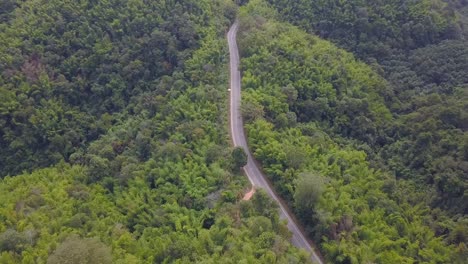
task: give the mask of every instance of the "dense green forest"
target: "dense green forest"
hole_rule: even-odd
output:
[[[243,111],[250,147],[279,194],[290,205],[326,259],[330,263],[464,263],[468,257],[468,74],[468,4],[462,0],[307,1],[303,0],[169,0],[163,1],[125,0],[3,0],[0,7],[0,263],[168,263],[309,263],[309,254],[292,246],[286,224],[279,219],[276,206],[261,189],[248,201],[240,201],[249,183],[239,170],[246,160],[243,152],[230,147],[227,119],[228,58],[225,34],[237,15],[241,24],[238,38],[242,61]],[[239,11],[234,2],[242,2]]]
[[[407,10],[395,1],[384,1],[387,5],[373,1],[269,1],[255,0],[248,3],[241,9],[241,31],[239,36],[244,95],[242,110],[246,121],[249,141],[254,153],[278,191],[293,207],[328,260],[334,263],[462,263],[468,258],[467,244],[468,234],[467,203],[468,147],[468,98],[466,72],[468,68],[468,46],[463,36],[461,14],[442,2],[411,1]],[[413,40],[414,46],[401,42],[398,31],[382,37],[382,29],[371,29],[361,42],[369,46],[353,46],[353,34],[362,29],[346,18],[358,18],[362,8],[367,10],[369,26],[378,26],[377,18],[382,20],[387,30],[403,30],[405,22],[413,25],[423,15],[443,21],[444,28],[428,28],[424,30],[437,32],[426,42]],[[345,51],[328,42],[306,33],[303,29],[320,34],[319,25],[326,19],[336,34],[323,35],[355,54]],[[381,45],[388,56],[373,53],[372,45]],[[408,10],[422,12],[412,19]],[[416,29],[410,29],[413,34],[430,34]],[[299,29],[282,20],[287,19],[303,28]],[[382,13],[396,16],[387,19]],[[457,34],[448,34],[455,27]]]
[[[89,177],[86,167],[61,164],[53,168],[37,170],[31,174],[23,175],[5,179],[0,186],[0,197],[2,201],[0,229],[0,263],[165,263],[238,263],[242,261],[264,263],[307,263],[308,259],[306,254],[292,247],[288,241],[289,232],[284,224],[279,222],[275,206],[264,193],[259,193],[250,201],[237,204],[225,202],[218,202],[215,193],[209,195],[208,199],[182,200],[187,190],[184,185],[197,185],[188,179],[180,179],[180,185],[170,183],[168,168],[153,168],[155,164],[146,163],[138,166],[138,176],[128,182],[128,186],[116,186],[111,194],[102,184],[82,184]],[[176,169],[181,173],[194,175],[198,174],[181,166],[197,166],[197,163],[183,165],[179,162]],[[140,175],[154,175],[165,170],[153,183],[149,183],[149,176],[145,177]],[[223,200],[230,200],[229,196],[222,193],[218,196]],[[187,205],[189,203],[204,202],[202,209],[199,205]]]
[[[441,209],[457,222],[460,217],[465,218],[468,211],[468,113],[468,41],[468,5],[466,1],[451,0],[441,1],[405,1],[387,0],[378,2],[372,1],[293,1],[269,0],[268,2],[281,11],[281,16],[308,31],[329,39],[351,52],[370,66],[387,81],[386,88],[385,104],[392,114],[393,119],[377,129],[371,127],[365,134],[361,131],[357,133],[341,128],[335,129],[336,133],[349,139],[357,140],[356,145],[367,152],[374,164],[384,165],[376,167],[392,171],[398,179],[410,180],[410,184],[414,184],[419,195],[412,200],[423,200],[437,211]],[[467,234],[465,230],[463,237],[466,243]],[[445,230],[440,233],[447,235]]]
[[[398,178],[409,179],[420,185],[428,185],[423,189],[436,192],[435,197],[429,197],[431,206],[448,211],[451,215],[466,214],[468,209],[467,183],[468,179],[468,113],[468,51],[467,2],[454,0],[440,1],[408,1],[386,0],[377,2],[373,1],[293,1],[269,0],[281,13],[284,17],[308,31],[329,39],[348,50],[367,63],[389,83],[385,85],[386,92],[383,96],[385,104],[392,114],[393,120],[379,127],[361,127],[362,132],[332,125],[337,133],[345,137],[357,140],[364,144],[369,155],[377,156],[395,173]],[[330,121],[328,116],[321,121]]]
[[[138,0],[80,1],[11,0],[0,2],[0,178],[0,263],[98,263],[309,263],[307,253],[292,247],[289,241],[290,234],[284,222],[279,220],[275,205],[264,192],[259,192],[249,201],[239,202],[247,186],[247,180],[239,174],[239,152],[230,148],[226,122],[228,70],[227,47],[224,34],[236,15],[236,6],[229,0],[142,1]]]

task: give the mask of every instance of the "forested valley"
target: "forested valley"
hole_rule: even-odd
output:
[[[241,27],[239,36],[244,95],[242,108],[251,148],[280,194],[289,202],[327,259],[333,263],[464,263],[468,257],[467,245],[468,231],[467,207],[468,163],[468,82],[467,3],[463,1],[312,1],[252,0],[245,3],[240,12]]]
[[[103,1],[81,0],[7,0],[0,3],[0,230],[0,263],[246,263],[308,263],[307,253],[291,246],[285,223],[279,220],[275,205],[264,192],[259,192],[249,201],[239,201],[248,185],[230,146],[227,127],[228,67],[225,33],[235,19],[237,6],[229,0],[193,0],[173,1],[113,0]]]
[[[0,6],[0,263],[185,263],[310,263],[308,253],[292,246],[286,223],[279,219],[276,204],[260,189],[249,202],[241,199],[250,186],[242,172],[237,149],[231,148],[227,123],[229,70],[226,32],[237,16],[240,23],[238,38],[241,60],[243,117],[250,148],[279,195],[291,207],[327,263],[464,263],[468,257],[468,40],[468,3],[463,0],[355,0],[349,1],[327,0],[172,0],[160,1],[138,0],[2,0]]]

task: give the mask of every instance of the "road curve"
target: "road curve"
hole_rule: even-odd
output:
[[[311,258],[313,262],[322,264],[324,263],[314,250],[289,213],[279,199],[266,180],[264,176],[254,161],[251,153],[248,147],[247,141],[245,136],[242,117],[240,112],[241,92],[241,81],[240,72],[238,68],[239,62],[239,55],[236,38],[238,27],[238,20],[231,27],[227,35],[230,57],[230,119],[231,135],[234,146],[238,146],[244,148],[248,156],[248,160],[247,165],[243,168],[249,180],[254,188],[261,188],[265,190],[273,200],[275,200],[279,206],[280,214],[280,219],[286,219],[288,224],[287,225],[292,234],[291,242],[297,247],[302,248],[311,253]]]

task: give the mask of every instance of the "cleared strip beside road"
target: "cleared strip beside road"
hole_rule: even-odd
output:
[[[324,263],[314,250],[297,225],[293,220],[293,218],[286,209],[284,205],[280,201],[266,180],[264,176],[254,161],[251,153],[248,147],[247,141],[245,136],[242,117],[240,112],[241,94],[241,80],[240,73],[238,68],[239,64],[239,55],[236,38],[238,27],[239,25],[237,20],[231,27],[227,35],[230,57],[230,118],[231,134],[234,146],[239,146],[244,148],[248,156],[248,161],[246,166],[244,166],[244,170],[249,180],[254,188],[262,188],[269,194],[272,199],[276,201],[279,206],[281,219],[286,219],[288,224],[287,225],[292,234],[292,243],[296,246],[311,252],[311,258],[313,262],[323,264]]]

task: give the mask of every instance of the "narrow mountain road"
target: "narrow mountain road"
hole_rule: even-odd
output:
[[[313,262],[322,264],[324,263],[314,250],[286,208],[281,202],[266,180],[264,176],[254,161],[251,153],[248,147],[247,141],[244,132],[243,122],[240,111],[241,93],[241,80],[240,73],[238,68],[239,64],[239,55],[236,38],[238,27],[238,20],[231,27],[227,35],[230,55],[230,118],[231,134],[234,146],[238,146],[244,148],[248,156],[248,161],[246,166],[244,166],[244,170],[250,181],[253,187],[257,189],[261,188],[265,190],[273,200],[275,200],[279,206],[280,214],[280,219],[286,219],[288,224],[287,225],[292,234],[292,243],[297,247],[302,248],[311,253],[311,258]]]

